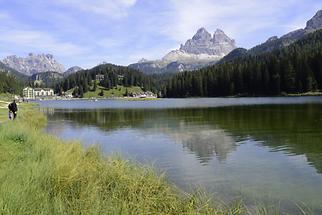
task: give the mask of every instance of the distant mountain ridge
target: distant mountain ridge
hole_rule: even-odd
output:
[[[321,92],[322,86],[322,77],[321,73],[322,69],[322,29],[306,34],[300,39],[288,46],[265,53],[256,55],[246,54],[230,61],[201,69],[197,71],[180,73],[172,77],[163,89],[163,94],[166,97],[207,97],[230,96],[263,96],[295,94],[299,95],[309,93],[315,94]],[[232,52],[226,56],[227,58],[239,53],[244,53],[245,50],[239,49]]]
[[[23,74],[30,76],[34,74],[39,73],[50,71],[54,71],[60,73],[66,72],[64,66],[56,61],[56,60],[53,55],[49,54],[37,54],[29,53],[28,56],[24,57],[19,57],[15,55],[9,56],[2,60],[3,63],[7,66]]]
[[[305,29],[301,29],[295,30],[284,35],[279,38],[277,36],[273,36],[268,39],[263,43],[252,48],[248,50],[240,48],[239,50],[234,50],[218,62],[219,63],[223,63],[229,61],[231,61],[237,58],[243,57],[249,55],[259,55],[263,53],[271,52],[271,51],[283,48],[290,45],[299,40],[303,38],[307,35],[316,31],[322,29],[322,10],[320,10],[308,21],[307,21]]]
[[[27,81],[28,80],[28,76],[21,73],[7,66],[0,61],[0,72],[5,72],[13,76],[19,81],[23,82],[23,83]]]
[[[74,66],[72,67],[71,67],[64,72],[64,76],[67,76],[71,74],[75,73],[79,71],[84,70],[84,69],[78,66]]]
[[[250,54],[257,54],[271,51],[275,49],[282,48],[291,44],[302,38],[309,33],[322,29],[322,10],[319,10],[308,22],[307,20],[306,27],[303,29],[299,29],[288,33],[279,38],[276,36],[274,36],[270,38],[264,43],[260,45],[256,46],[252,48],[248,51]]]
[[[185,45],[181,45],[179,49],[171,51],[160,60],[149,61],[145,59],[141,60],[137,63],[129,65],[129,67],[136,69],[149,74],[154,73],[179,72],[187,70],[194,70],[208,65],[212,65],[230,52],[236,48],[235,41],[227,36],[222,30],[218,29],[214,32],[213,36],[204,28],[200,28],[192,38],[186,41]]]

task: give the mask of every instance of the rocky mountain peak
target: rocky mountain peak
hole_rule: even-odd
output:
[[[197,32],[192,38],[192,40],[196,41],[200,41],[209,40],[211,39],[211,34],[204,28],[200,28]]]
[[[212,36],[205,28],[200,28],[191,39],[188,39],[185,44],[181,44],[179,49],[171,51],[159,60],[150,61],[142,60],[135,64],[128,65],[132,68],[137,69],[146,73],[178,72],[195,70],[203,67],[208,65],[212,65],[226,55],[236,48],[234,40],[230,38],[225,34],[223,30],[219,29],[216,30]]]
[[[213,41],[215,43],[221,43],[225,42],[229,43],[233,45],[235,45],[235,41],[227,36],[224,32],[223,30],[219,29],[218,29],[214,32]]]
[[[55,57],[51,54],[46,54],[46,58],[50,59],[51,60]]]
[[[148,62],[148,60],[144,58],[142,58],[137,62],[139,63],[143,63]]]
[[[277,36],[273,36],[269,38],[269,40],[268,38],[266,42],[271,42],[279,39],[278,38]]]
[[[190,39],[183,45],[182,44],[179,50],[190,54],[194,54],[198,55],[203,54],[215,56],[222,57],[227,54],[231,51],[236,48],[234,40],[230,38],[225,34],[223,30],[219,29],[215,31],[213,36],[204,28],[200,28],[194,36]]]
[[[225,34],[223,30],[220,29],[216,29],[214,33],[214,35],[218,35]]]
[[[63,65],[57,62],[52,54],[36,54],[30,53],[25,57],[18,57],[14,55],[6,57],[2,62],[7,66],[16,70],[26,75],[30,75],[49,71],[53,71],[57,72],[62,73],[66,70],[65,69]]]
[[[305,30],[311,32],[309,31],[313,31],[318,30],[322,28],[322,10],[321,10],[317,12],[314,17],[307,22]]]

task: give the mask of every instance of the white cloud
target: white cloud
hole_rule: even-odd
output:
[[[58,54],[61,56],[70,56],[83,54],[87,50],[84,48],[69,42],[62,42],[57,40],[48,34],[41,32],[29,30],[9,30],[0,30],[1,35],[0,40],[0,44],[6,44],[7,47],[17,48],[25,50],[34,51],[42,51],[42,52]]]
[[[162,27],[161,32],[177,41],[183,42],[193,34],[199,27],[206,27],[208,30],[213,31],[217,28],[221,28],[232,37],[237,38],[244,38],[248,35],[256,31],[260,31],[262,29],[267,32],[268,29],[279,28],[285,32],[296,29],[299,25],[299,20],[302,20],[302,28],[306,20],[299,14],[292,14],[294,17],[287,17],[287,20],[283,20],[283,16],[287,13],[291,13],[290,8],[293,8],[304,3],[304,0],[283,0],[285,1],[275,0],[266,1],[260,0],[178,0],[168,0],[174,8],[170,12],[170,18],[168,24]],[[288,23],[283,23],[285,21]]]
[[[18,0],[0,0],[0,48],[1,52],[18,54],[32,52],[44,52],[51,53],[61,58],[65,64],[94,65],[102,61],[114,63],[126,64],[135,62],[141,58],[155,59],[160,58],[174,48],[178,48],[180,44],[191,38],[198,28],[205,27],[212,33],[216,28],[220,28],[237,41],[237,45],[248,48],[266,40],[270,36],[283,34],[304,26],[306,21],[313,16],[317,9],[322,8],[322,1],[318,0],[230,0],[164,0],[160,1],[154,0],[58,0],[52,1],[32,0],[27,2]]]
[[[95,14],[113,18],[121,18],[127,16],[128,12],[128,9],[135,5],[136,1],[138,0],[57,0],[56,2],[57,4],[61,4],[68,7]]]

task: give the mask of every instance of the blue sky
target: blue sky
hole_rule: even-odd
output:
[[[312,17],[322,6],[321,0],[189,0],[45,0],[0,0],[0,60],[9,55],[26,56],[29,52],[38,53],[52,53],[58,61],[64,64],[66,68],[77,65],[87,68],[94,66],[104,61],[122,65],[127,65],[137,61],[142,58],[153,59],[161,58],[172,49],[177,49],[181,43],[192,37],[199,27],[206,27],[212,34],[217,27],[222,29],[231,37],[235,39],[238,46],[248,48],[265,41],[268,37],[276,35],[280,36],[288,32],[305,26],[306,21]]]

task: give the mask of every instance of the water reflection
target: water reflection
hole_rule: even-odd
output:
[[[194,126],[196,120],[200,120],[192,116],[188,110],[187,115],[177,115],[181,111],[173,110],[169,110],[164,113],[159,111],[127,110],[114,110],[80,111],[71,110],[67,111],[63,110],[47,109],[42,109],[49,117],[49,121],[54,121],[61,120],[73,122],[88,126],[95,126],[106,131],[111,131],[126,128],[139,129],[145,132],[152,133],[161,133],[171,138],[173,142],[180,144],[185,148],[196,154],[196,155],[202,163],[206,163],[215,156],[220,160],[225,160],[228,154],[236,148],[235,140],[230,134],[223,130],[214,126],[202,125],[201,124]],[[57,135],[64,129],[60,124],[51,124],[49,130]]]
[[[322,173],[322,106],[315,104],[307,105],[284,105],[262,106],[240,106],[220,108],[184,109],[146,110],[139,109],[121,110],[72,110],[43,109],[49,115],[49,121],[62,120],[76,122],[80,125],[97,127],[105,131],[111,131],[123,128],[139,129],[148,132],[162,133],[167,135],[173,139],[175,143],[179,143],[193,152],[200,158],[202,162],[206,162],[214,156],[221,160],[225,160],[228,154],[236,148],[236,143],[244,139],[251,137],[256,140],[260,140],[263,145],[270,147],[272,151],[277,151],[281,150],[290,155],[298,155],[305,154],[310,164],[314,165],[318,172]],[[58,125],[57,129],[62,128]]]
[[[322,182],[322,104],[299,104],[295,105],[238,106],[213,108],[157,109],[59,109],[43,108],[48,116],[48,131],[63,138],[72,139],[81,139],[85,142],[100,143],[105,152],[120,151],[136,158],[140,161],[144,160],[155,161],[158,168],[167,171],[169,178],[179,186],[185,188],[192,184],[202,186],[221,198],[231,200],[241,195],[251,205],[255,201],[275,199],[277,201],[284,200],[283,207],[288,208],[291,202],[304,202],[321,212]]]

